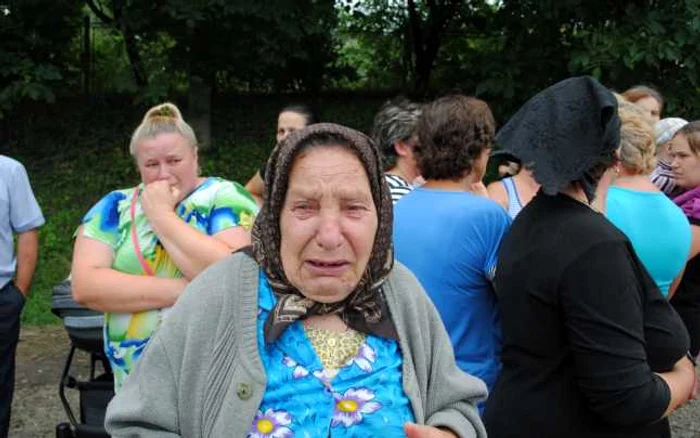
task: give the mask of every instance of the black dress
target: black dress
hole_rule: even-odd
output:
[[[670,400],[670,392],[666,383],[654,373],[667,371],[686,354],[689,342],[687,333],[679,317],[662,295],[636,256],[627,238],[600,214],[565,195],[549,196],[540,192],[519,215],[503,242],[495,282],[502,317],[503,331],[502,371],[486,406],[485,421],[489,437],[670,437],[669,422],[661,418]]]
[[[676,292],[672,298],[671,303],[682,318],[689,332],[691,341],[690,351],[693,356],[697,356],[700,351],[700,255],[697,255],[688,262],[683,276]],[[691,225],[700,226],[700,220],[690,219]]]

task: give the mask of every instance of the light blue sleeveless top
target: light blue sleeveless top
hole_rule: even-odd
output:
[[[616,186],[610,186],[606,201],[606,217],[629,238],[638,257],[660,289],[664,296],[668,294],[670,285],[680,273],[687,260],[689,254],[692,236],[689,221],[678,206],[677,206],[661,192],[642,191]]]
[[[508,202],[507,213],[513,220],[523,208],[523,205],[520,199],[516,188],[515,183],[512,177],[508,177],[501,180],[502,185],[503,184],[508,196]]]

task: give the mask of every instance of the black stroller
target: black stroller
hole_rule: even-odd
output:
[[[113,395],[113,378],[111,369],[103,351],[103,329],[104,317],[102,313],[87,309],[79,305],[72,299],[69,279],[53,287],[52,312],[61,318],[71,340],[71,348],[66,361],[59,386],[59,395],[70,423],[61,423],[56,426],[56,438],[109,438],[103,426],[106,408]],[[71,367],[76,351],[89,354],[90,368],[87,380],[81,381],[71,375]],[[66,390],[77,390],[79,394],[78,418],[66,395]],[[102,371],[98,373],[98,363]]]

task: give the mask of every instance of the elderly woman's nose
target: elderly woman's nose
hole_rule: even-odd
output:
[[[316,238],[317,243],[322,247],[328,249],[336,248],[342,244],[343,238],[342,230],[339,215],[330,213],[322,215]]]

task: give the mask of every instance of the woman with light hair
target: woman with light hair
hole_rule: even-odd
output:
[[[115,390],[119,389],[164,317],[163,310],[172,306],[192,279],[211,264],[250,242],[249,231],[258,208],[252,197],[238,184],[216,177],[199,176],[197,140],[191,127],[186,123],[175,105],[166,103],[151,108],[133,134],[129,148],[142,179],[135,187],[112,191],[89,210],[77,232],[72,265],[72,292],[76,301],[90,308],[105,312],[105,351],[115,377]]]
[[[651,87],[643,85],[636,85],[623,92],[622,95],[626,100],[642,108],[653,124],[659,121],[664,105],[664,101],[663,97],[659,91]]]
[[[627,102],[619,102],[619,114],[621,121],[620,147],[618,151],[618,161],[613,168],[613,180],[606,197],[606,217],[629,238],[636,253],[664,296],[673,295],[689,253],[691,240],[690,225],[680,209],[657,188],[649,179],[649,174],[655,167],[655,135],[652,125],[648,123],[643,110]]]

